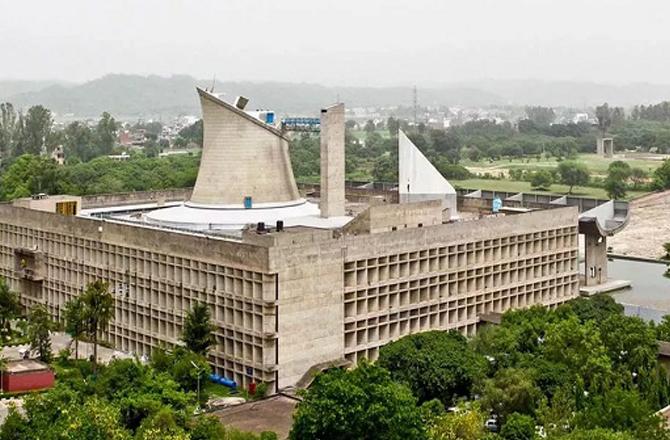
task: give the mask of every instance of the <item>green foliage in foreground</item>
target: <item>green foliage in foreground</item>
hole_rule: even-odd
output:
[[[543,431],[549,440],[642,440],[670,440],[670,433],[655,412],[670,403],[670,384],[667,370],[657,362],[657,337],[666,338],[670,331],[670,317],[657,327],[638,318],[624,316],[621,307],[608,295],[573,300],[553,310],[539,306],[507,312],[498,326],[484,328],[470,342],[454,332],[431,332],[409,335],[382,348],[377,366],[363,363],[351,371],[333,371],[319,375],[296,412],[292,438],[301,440],[359,438],[425,438],[433,440],[537,440]],[[457,411],[445,414],[440,401],[450,404],[463,398]],[[494,417],[487,425],[498,425],[499,434],[484,431],[484,419]]]
[[[380,351],[378,364],[389,370],[394,379],[408,385],[421,402],[439,398],[445,406],[453,405],[456,399],[462,397],[470,397],[470,392],[474,383],[483,376],[486,364],[485,358],[471,350],[465,337],[457,332],[431,331],[404,338],[386,345]]]
[[[362,362],[356,369],[350,371],[334,370],[318,376],[306,395],[304,401],[298,405],[290,438],[294,440],[319,439],[343,440],[348,439],[373,440],[387,440],[424,439],[426,436],[419,409],[416,405],[416,400],[407,387],[392,380],[390,373],[381,367]]]
[[[259,440],[258,436],[226,429],[214,417],[193,415],[196,404],[194,393],[185,390],[168,373],[162,372],[133,360],[115,360],[105,367],[101,366],[97,376],[92,375],[91,365],[86,361],[63,361],[55,366],[58,376],[56,387],[44,393],[27,396],[24,403],[25,416],[12,410],[0,430],[0,440],[11,439],[32,440],[55,439],[130,440],[169,439],[200,440]]]

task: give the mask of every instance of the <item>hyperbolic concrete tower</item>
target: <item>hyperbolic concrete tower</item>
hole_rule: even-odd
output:
[[[332,228],[342,226],[352,219],[344,215],[344,107],[340,104],[324,110],[322,114],[322,178],[322,212],[317,205],[300,197],[290,163],[288,140],[283,133],[272,125],[202,89],[197,88],[202,107],[204,136],[202,157],[195,186],[190,200],[184,203],[146,212],[141,216],[147,224],[198,231],[219,231],[237,234],[249,225],[256,225],[259,230],[269,227],[309,226],[317,228]]]
[[[234,208],[245,207],[245,199],[253,207],[271,207],[304,202],[300,197],[290,163],[287,138],[273,126],[261,121],[203,89],[198,88],[202,108],[204,137],[202,157],[198,175],[189,206],[218,206]]]

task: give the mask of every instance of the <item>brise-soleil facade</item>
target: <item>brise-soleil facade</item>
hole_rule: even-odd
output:
[[[235,240],[32,210],[7,204],[0,205],[0,273],[21,296],[22,305],[45,304],[56,319],[62,320],[64,303],[80,294],[87,284],[98,279],[109,281],[117,308],[107,336],[118,349],[149,355],[154,347],[178,344],[185,312],[197,301],[209,304],[216,327],[216,340],[209,357],[217,372],[242,384],[265,382],[277,389],[293,385],[315,364],[345,359],[355,362],[362,358],[375,359],[381,346],[406,334],[435,329],[456,329],[466,334],[473,334],[483,314],[539,304],[554,306],[579,295],[577,209],[570,207],[444,224],[437,219],[442,207],[430,201],[409,205],[390,205],[372,208],[341,230],[296,229],[260,234],[251,229]]]

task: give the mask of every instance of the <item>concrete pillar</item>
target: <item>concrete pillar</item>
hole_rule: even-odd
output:
[[[320,207],[322,217],[345,216],[345,154],[344,150],[345,136],[344,104],[340,103],[321,110],[321,146],[320,150],[321,172]]]
[[[597,155],[603,157],[609,158],[613,158],[614,152],[613,142],[613,138],[601,138],[600,136],[597,140]]]
[[[605,157],[609,158],[613,158],[614,154],[613,139],[611,138],[605,138],[607,139],[603,139],[603,146]]]
[[[607,270],[607,242],[606,237],[603,237],[598,234],[585,234],[585,286],[591,286],[601,284],[607,282],[608,277]]]

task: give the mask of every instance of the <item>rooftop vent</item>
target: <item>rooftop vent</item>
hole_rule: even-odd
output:
[[[249,99],[243,96],[237,96],[234,103],[235,107],[236,107],[241,110],[244,110],[249,101]]]

